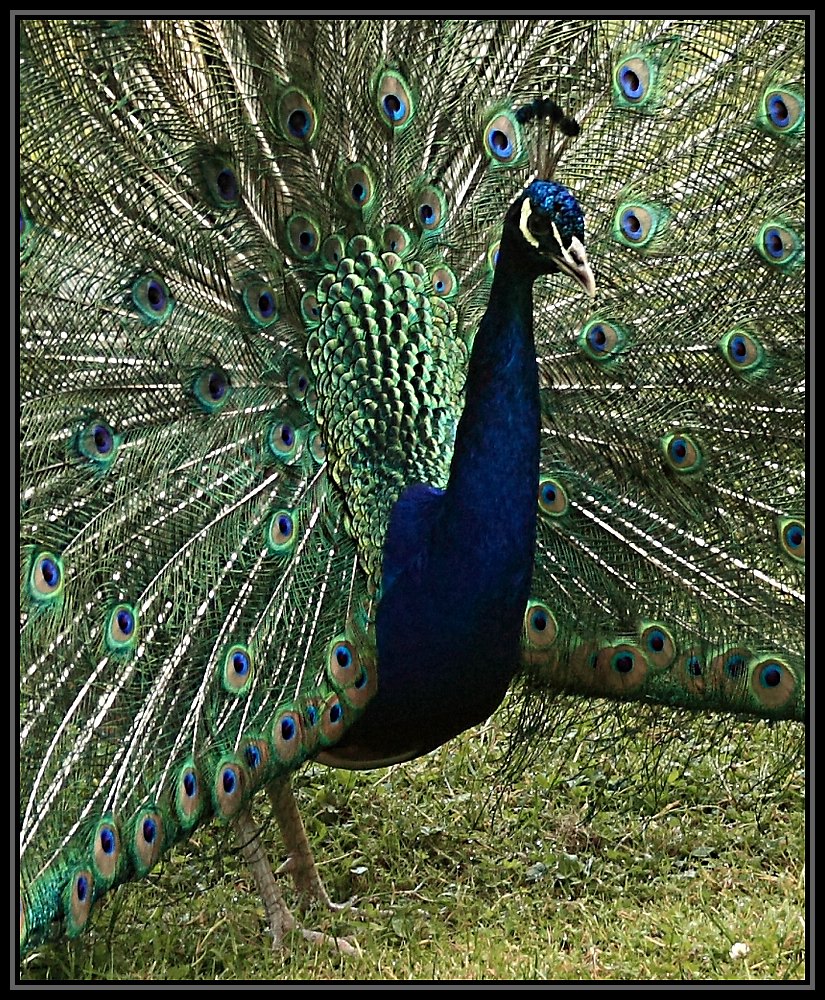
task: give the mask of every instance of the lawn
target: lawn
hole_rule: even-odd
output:
[[[175,849],[149,877],[99,903],[91,932],[74,942],[54,942],[30,955],[20,973],[24,980],[326,980],[798,981],[806,978],[804,729],[796,724],[774,726],[627,707],[559,702],[557,727],[515,769],[504,715],[410,765],[356,774],[311,766],[300,771],[294,784],[318,864],[333,899],[357,898],[359,915],[309,910],[303,926],[355,939],[360,956],[345,956],[292,935],[284,952],[273,952],[260,901],[225,825],[202,830],[190,844]],[[282,861],[282,847],[264,796],[255,811],[273,864]],[[284,877],[286,899],[294,898]]]

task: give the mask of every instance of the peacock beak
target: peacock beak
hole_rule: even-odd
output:
[[[553,255],[552,259],[560,271],[569,276],[579,283],[590,298],[594,298],[596,291],[595,277],[589,264],[583,244],[578,239],[574,237],[569,248],[563,248],[560,255]]]

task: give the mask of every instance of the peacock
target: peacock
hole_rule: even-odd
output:
[[[276,945],[296,926],[258,841],[249,803],[267,790],[299,892],[332,905],[315,868],[289,781],[307,760],[351,770],[408,762],[490,717],[510,689],[523,705],[514,745],[534,745],[554,725],[561,698],[636,700],[692,710],[805,721],[805,19],[794,18],[359,20],[20,20],[19,327],[20,588],[19,806],[21,955],[55,934],[80,935],[112,889],[146,875],[173,847],[213,820],[231,824],[256,877]]]

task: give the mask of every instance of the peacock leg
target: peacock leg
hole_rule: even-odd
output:
[[[296,927],[295,919],[284,902],[268,859],[263,849],[258,831],[248,808],[244,808],[235,818],[234,823],[241,854],[251,871],[260,896],[263,902],[275,948],[282,947],[284,935]]]
[[[316,866],[289,778],[274,779],[266,788],[289,856],[278,872],[288,872],[292,877],[296,888],[301,897],[300,908],[305,909],[313,899],[331,911],[336,912],[351,908],[350,903],[339,904],[332,901],[323,884]]]
[[[244,808],[235,819],[234,824],[242,856],[250,868],[265,909],[273,940],[273,945],[277,950],[282,947],[285,934],[297,929],[305,939],[316,945],[325,945],[341,953],[354,956],[361,954],[357,946],[351,940],[300,928],[283,899],[274,873],[263,849],[258,829],[253,820],[249,808]]]

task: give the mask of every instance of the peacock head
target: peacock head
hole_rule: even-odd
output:
[[[508,212],[504,228],[514,242],[518,244],[520,261],[538,275],[560,272],[571,277],[580,284],[590,297],[595,296],[595,279],[588,262],[584,246],[584,217],[578,202],[571,192],[561,184],[551,180],[536,180],[528,186]]]

